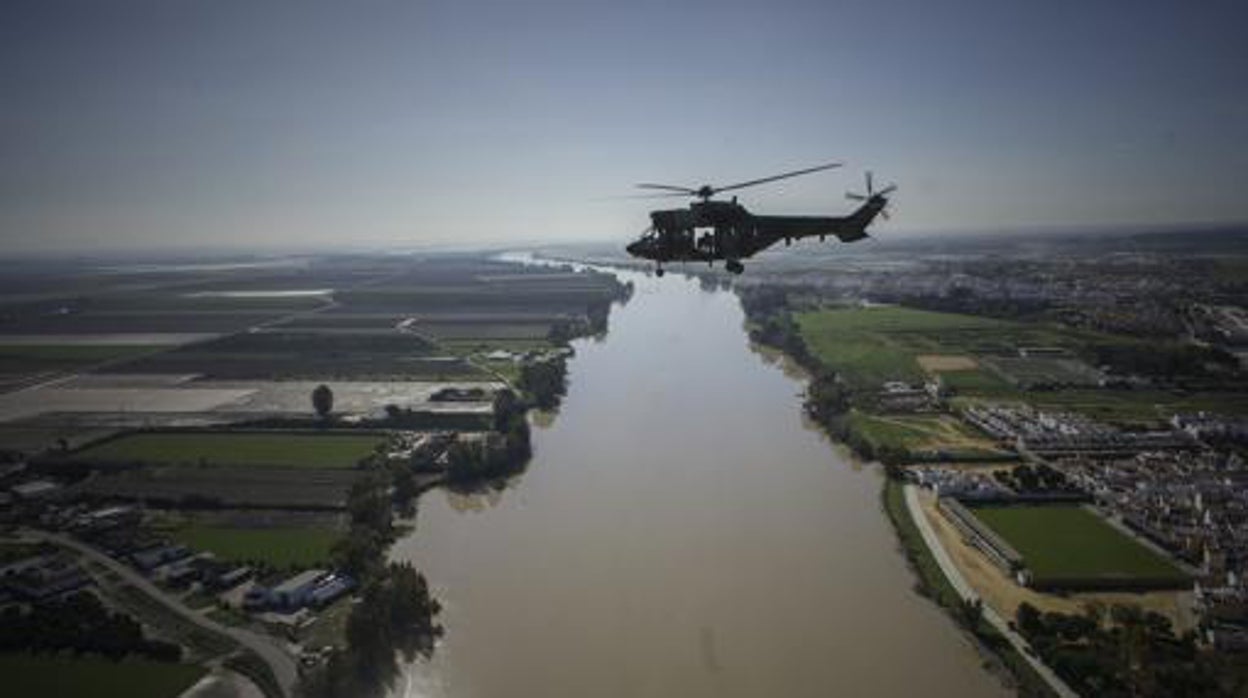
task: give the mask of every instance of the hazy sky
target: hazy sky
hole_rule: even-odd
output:
[[[5,249],[465,242],[552,239],[627,239],[645,227],[651,202],[609,199],[642,180],[687,184],[730,182],[838,159],[846,168],[746,192],[742,203],[762,212],[834,213],[849,210],[843,195],[867,168],[900,185],[890,232],[1095,224],[1248,221],[1248,1],[1030,0],[851,2],[523,2],[519,0],[422,2],[211,0],[7,0],[0,10],[0,235]]]

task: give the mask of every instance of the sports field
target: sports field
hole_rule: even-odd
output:
[[[172,530],[172,537],[195,550],[212,552],[220,560],[268,565],[274,568],[307,568],[325,564],[330,560],[332,547],[341,537],[340,533],[331,528],[295,527],[249,528],[213,525],[204,523],[192,523]]]
[[[1124,586],[1190,586],[1190,579],[1169,560],[1119,531],[1092,511],[1076,505],[1045,505],[1041,506],[993,506],[977,507],[972,510],[977,517],[1002,537],[1021,554],[1036,586],[1103,587],[1120,583]]]
[[[71,658],[17,654],[0,654],[0,675],[4,679],[5,695],[16,696],[41,696],[61,698],[173,698],[180,695],[206,673],[201,667],[186,664],[134,661],[115,662],[99,659]]]
[[[372,453],[385,437],[374,434],[319,434],[292,432],[259,433],[197,432],[131,433],[75,453],[76,460],[104,462],[143,462],[151,464],[178,464],[341,469],[355,467],[360,460]]]

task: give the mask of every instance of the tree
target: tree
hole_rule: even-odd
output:
[[[324,419],[329,415],[333,407],[334,398],[332,390],[326,384],[321,384],[314,389],[311,395],[312,404],[318,416]]]

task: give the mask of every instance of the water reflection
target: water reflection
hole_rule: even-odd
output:
[[[507,487],[505,483],[480,489],[470,490],[454,490],[448,489],[444,490],[446,501],[450,508],[459,513],[480,512],[497,506],[501,502]]]

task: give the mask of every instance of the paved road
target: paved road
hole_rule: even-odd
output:
[[[69,537],[42,531],[26,531],[22,537],[32,540],[41,540],[72,549],[88,558],[105,566],[130,584],[172,611],[198,626],[214,633],[226,635],[244,647],[254,652],[268,664],[285,694],[290,696],[298,676],[298,670],[295,660],[278,642],[267,636],[246,629],[226,626],[215,622],[195,612],[156,586],[132,569],[94,549]]]
[[[925,543],[945,575],[958,594],[964,599],[975,600],[980,597],[966,581],[941,544],[920,506],[917,487],[907,483],[904,487],[905,500],[911,517],[920,531]],[[1007,622],[993,609],[985,603],[983,607],[983,617],[1009,641],[1019,653],[1047,683],[1053,691],[1063,698],[1078,698],[1078,694],[1072,689],[1046,665],[1029,652],[1026,640],[1011,628]]]

